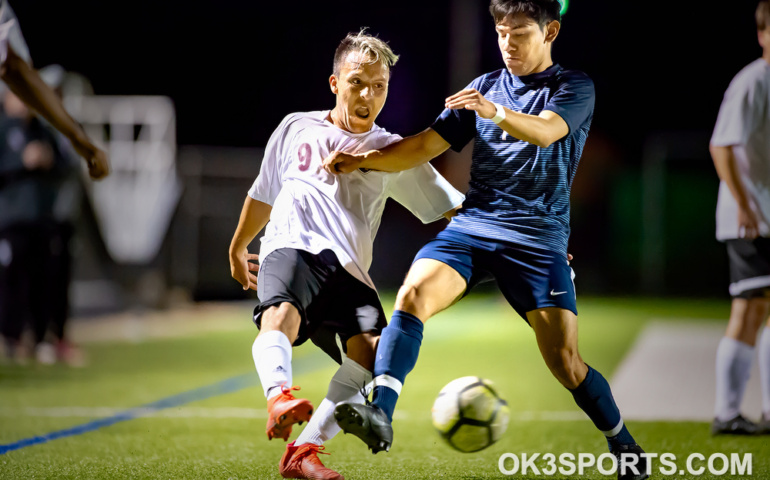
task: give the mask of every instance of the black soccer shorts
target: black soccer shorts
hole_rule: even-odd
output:
[[[741,298],[770,297],[770,238],[759,237],[753,240],[741,239],[727,240],[726,244],[728,253],[730,270],[730,282],[729,290],[732,297]]]
[[[380,334],[387,323],[377,292],[347,272],[330,249],[316,254],[289,248],[282,248],[274,251],[261,260],[258,276],[258,296],[261,302],[254,310],[253,321],[260,328],[262,313],[268,308],[287,302],[296,307],[301,317],[299,333],[294,345],[299,346],[309,339],[337,362],[341,363],[347,340],[358,334],[365,333]],[[337,334],[341,341],[342,353],[337,342]]]

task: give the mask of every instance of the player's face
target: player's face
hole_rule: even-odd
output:
[[[339,77],[332,75],[329,80],[332,91],[337,96],[336,105],[331,115],[333,123],[339,127],[353,133],[363,133],[369,131],[385,103],[388,91],[389,69],[380,61],[373,63],[367,63],[371,60],[359,52],[350,52],[340,71]]]
[[[495,26],[498,37],[498,43],[506,67],[513,75],[522,76],[543,71],[552,64],[550,53],[551,44],[558,34],[560,26],[559,22],[553,21],[541,28],[533,19],[522,13],[509,16]]]

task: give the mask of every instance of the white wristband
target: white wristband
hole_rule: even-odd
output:
[[[499,104],[495,103],[496,112],[495,116],[491,118],[491,122],[492,121],[496,124],[498,124],[504,120],[506,116],[505,110],[503,106]]]

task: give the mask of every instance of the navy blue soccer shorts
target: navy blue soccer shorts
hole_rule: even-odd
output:
[[[477,237],[446,228],[418,252],[414,261],[424,258],[433,259],[446,264],[455,270],[465,279],[467,286],[464,296],[468,294],[472,288],[482,282],[496,280],[499,288],[506,299],[518,314],[526,321],[526,312],[548,307],[562,308],[577,314],[575,287],[573,281],[573,272],[564,255],[546,250],[496,240]]]

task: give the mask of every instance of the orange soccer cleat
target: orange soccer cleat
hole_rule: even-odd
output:
[[[324,480],[344,480],[344,477],[335,471],[325,467],[318,457],[318,453],[327,454],[319,451],[325,448],[319,445],[311,444],[303,444],[296,447],[293,442],[287,445],[286,451],[282,457],[279,468],[280,474],[285,478]]]
[[[281,386],[281,393],[269,399],[267,403],[268,417],[266,431],[269,440],[276,438],[282,438],[285,442],[289,438],[293,424],[297,423],[301,424],[310,419],[313,411],[313,406],[307,399],[296,399],[291,393],[292,390],[299,390],[299,387],[286,388],[285,386]]]

